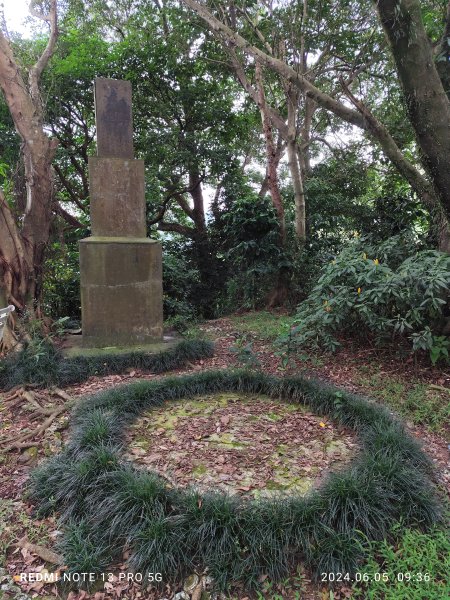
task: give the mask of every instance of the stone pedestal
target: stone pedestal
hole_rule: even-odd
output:
[[[87,347],[130,346],[161,341],[163,336],[162,321],[162,255],[160,243],[147,238],[115,237],[98,237],[94,236],[80,241],[81,298],[83,321],[83,345]]]

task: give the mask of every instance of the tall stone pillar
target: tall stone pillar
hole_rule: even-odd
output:
[[[89,157],[90,202],[91,210],[91,237],[81,240],[79,245],[80,257],[82,324],[83,345],[87,347],[124,346],[138,345],[161,341],[163,336],[162,318],[162,259],[161,244],[146,237],[144,178],[144,161],[134,159],[132,135],[131,83],[126,81],[98,78],[94,82],[97,137],[97,157]]]

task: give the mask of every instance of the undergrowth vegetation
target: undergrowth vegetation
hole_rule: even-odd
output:
[[[0,389],[8,389],[14,386],[24,384],[34,384],[40,386],[58,385],[63,386],[81,382],[93,375],[101,376],[122,373],[129,368],[144,369],[157,373],[168,371],[182,366],[188,362],[212,356],[214,348],[213,342],[205,340],[182,340],[175,346],[157,353],[149,353],[141,351],[133,351],[123,354],[108,354],[107,358],[103,356],[79,356],[66,359],[50,340],[35,338],[18,354],[10,353],[7,358],[0,362]]]
[[[363,569],[367,576],[368,581],[361,580],[354,588],[354,597],[366,600],[441,600],[449,595],[449,588],[448,575],[450,571],[450,544],[449,531],[434,528],[429,534],[407,528],[403,529],[400,524],[395,526],[393,533],[399,538],[394,548],[386,540],[371,542],[367,560]]]
[[[291,316],[265,311],[257,311],[238,315],[233,315],[229,317],[231,322],[236,328],[236,330],[243,334],[249,334],[261,340],[272,342],[284,334],[288,332],[293,319]]]
[[[101,392],[82,401],[73,414],[71,440],[62,453],[47,461],[32,473],[30,491],[41,516],[57,511],[65,534],[60,548],[71,571],[100,572],[123,557],[124,548],[129,549],[129,567],[139,572],[161,572],[163,581],[176,581],[196,570],[208,568],[217,588],[225,591],[233,582],[240,581],[248,588],[257,588],[263,575],[272,581],[279,581],[293,572],[299,561],[304,561],[316,579],[324,572],[355,572],[363,562],[367,540],[391,539],[393,525],[400,520],[408,527],[425,531],[440,519],[440,504],[430,479],[432,468],[430,461],[417,444],[387,410],[362,398],[315,381],[298,378],[278,378],[245,371],[208,372],[151,382],[143,381]],[[363,450],[343,471],[331,475],[307,496],[282,496],[272,499],[246,500],[214,491],[203,494],[193,488],[182,489],[173,486],[154,473],[138,469],[121,459],[126,429],[141,413],[166,401],[224,391],[233,391],[267,395],[281,401],[305,403],[314,411],[357,430]]]
[[[370,390],[373,397],[392,407],[396,412],[404,417],[407,421],[426,426],[432,431],[438,432],[442,435],[448,435],[448,427],[450,420],[450,394],[447,389],[436,385],[428,385],[420,381],[408,380],[392,375],[372,373],[370,368],[364,369],[360,367],[359,371],[354,378],[355,382]]]
[[[323,268],[319,280],[309,296],[299,307],[293,332],[296,343],[302,346],[321,347],[334,352],[339,346],[336,334],[347,332],[362,338],[369,333],[375,336],[377,342],[392,341],[398,336],[407,340],[413,352],[420,351],[429,352],[432,363],[449,359],[450,340],[443,333],[445,329],[447,300],[450,287],[450,258],[448,254],[432,250],[417,251],[408,237],[398,235],[376,244],[360,239],[349,245],[331,262]]]

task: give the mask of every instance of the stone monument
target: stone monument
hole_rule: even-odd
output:
[[[162,341],[163,335],[162,318],[162,257],[161,244],[146,237],[144,178],[144,161],[134,159],[132,134],[131,83],[127,81],[99,78],[94,81],[96,127],[97,131],[97,156],[89,158],[91,237],[81,240],[79,245],[80,255],[82,330],[83,346],[97,348],[112,346],[133,346]]]

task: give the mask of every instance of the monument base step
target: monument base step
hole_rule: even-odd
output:
[[[79,244],[81,275],[80,281],[81,289],[82,325],[84,339],[84,346],[98,348],[116,346],[136,346],[142,344],[150,344],[161,341],[163,334],[162,252],[160,243],[146,238],[100,238],[95,236],[81,240]]]
[[[118,346],[90,347],[83,346],[83,342],[82,335],[69,335],[64,341],[61,351],[66,358],[100,356],[107,356],[128,354],[134,352],[150,354],[156,354],[160,352],[165,351],[174,347],[181,341],[181,338],[170,336],[164,336],[163,340],[152,343],[139,344],[128,346],[122,345]]]

